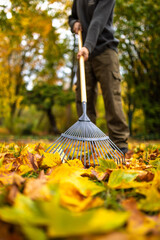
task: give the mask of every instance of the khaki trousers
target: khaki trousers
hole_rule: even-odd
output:
[[[110,139],[120,148],[127,147],[127,142],[129,135],[129,130],[125,118],[122,107],[121,96],[121,76],[119,70],[119,64],[118,55],[113,49],[107,48],[103,53],[85,62],[86,83],[87,97],[87,114],[93,123],[96,123],[96,111],[95,107],[97,98],[97,82],[99,81],[102,91],[104,101],[106,117],[109,134]],[[82,115],[81,96],[80,85],[79,68],[78,70],[77,78],[76,95],[76,102],[77,110],[79,117]]]

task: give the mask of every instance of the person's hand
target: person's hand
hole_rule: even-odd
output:
[[[82,32],[82,26],[80,22],[75,22],[73,26],[73,32],[77,34],[78,34],[78,31],[81,30]]]
[[[77,56],[78,60],[82,55],[84,57],[84,61],[88,60],[89,56],[89,51],[86,47],[82,47],[80,51],[78,52]]]

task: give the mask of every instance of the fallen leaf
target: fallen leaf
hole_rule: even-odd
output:
[[[135,180],[139,173],[131,170],[123,170],[119,169],[117,170],[113,170],[113,171],[110,176],[109,178],[108,185],[109,187],[114,188],[128,188],[128,183],[129,183]]]
[[[45,152],[42,160],[41,167],[53,167],[61,164],[62,162],[60,154],[57,152],[53,154]]]
[[[84,196],[80,191],[74,184],[70,182],[65,182],[67,183],[63,183],[60,188],[60,202],[62,206],[67,208],[72,211],[76,212],[80,212],[86,210],[96,207],[98,207],[102,206],[104,201],[98,197],[93,198],[92,196]]]
[[[152,229],[156,226],[156,222],[148,217],[138,209],[136,201],[134,198],[129,198],[131,199],[124,200],[122,203],[122,204],[126,211],[129,211],[131,215],[130,216],[128,220],[127,227],[128,232],[133,233],[135,233],[135,231],[137,235],[144,235],[150,233],[151,233]]]
[[[28,153],[28,158],[32,166],[35,171],[38,169],[38,165],[34,158],[34,155],[29,152]]]
[[[36,179],[31,178],[26,181],[23,193],[27,196],[34,200],[35,199],[41,199],[46,200],[50,199],[51,196],[50,191],[47,185],[46,184],[46,180],[45,178],[41,178],[40,180],[40,178]]]

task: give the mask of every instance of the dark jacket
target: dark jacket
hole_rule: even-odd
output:
[[[117,51],[117,47],[119,42],[114,36],[113,21],[113,13],[115,2],[115,0],[74,0],[72,8],[72,12],[70,16],[69,17],[69,24],[73,32],[73,26],[76,21],[78,21],[81,23],[83,30],[82,34],[83,38],[84,46],[89,49],[90,55],[91,56],[95,56],[101,53],[108,47],[109,47]]]

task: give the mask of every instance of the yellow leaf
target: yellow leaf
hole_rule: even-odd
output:
[[[0,185],[2,183],[4,185],[12,184],[13,182],[13,177],[14,173],[12,171],[11,173],[3,174],[0,173]]]
[[[30,166],[26,164],[27,165],[20,165],[18,169],[19,174],[22,175],[29,172],[33,171],[34,169],[30,167]]]
[[[78,212],[90,209],[96,207],[102,206],[104,201],[98,197],[94,198],[90,196],[86,198],[74,184],[70,182],[66,182],[66,183],[61,184],[60,191],[60,199],[61,205],[69,209],[69,210]]]
[[[3,172],[10,172],[12,169],[13,162],[11,162],[7,164],[3,164],[0,168],[0,173]]]
[[[81,160],[77,159],[75,159],[71,160],[67,161],[67,162],[69,166],[73,166],[81,168],[84,168],[84,166]]]
[[[160,172],[157,171],[153,180],[150,184],[150,185],[143,186],[135,191],[138,192],[144,195],[145,195],[146,198],[145,199],[141,199],[138,204],[139,209],[150,212],[153,212],[160,211],[160,194],[159,190],[160,184]]]
[[[61,165],[56,167],[49,177],[49,182],[56,183],[62,183],[66,181],[72,177],[80,176],[87,171],[84,170],[86,169],[81,169],[77,167],[73,166],[70,167],[67,163],[63,163],[65,164],[61,164]]]
[[[146,147],[147,146],[143,143],[141,143],[139,147],[141,151],[144,151]]]
[[[67,180],[65,181],[67,182],[71,182],[79,191],[82,195],[87,197],[96,195],[97,193],[105,191],[107,189],[104,186],[98,185],[94,182],[85,177],[77,177],[79,176],[72,178],[71,177]]]
[[[41,165],[43,167],[53,167],[57,165],[60,165],[62,162],[60,154],[57,152],[53,154],[49,153],[46,153],[45,151],[44,155]]]

